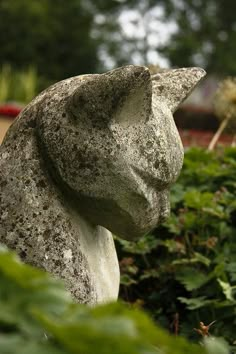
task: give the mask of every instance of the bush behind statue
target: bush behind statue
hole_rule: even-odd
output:
[[[183,334],[198,341],[199,336],[193,329],[202,321],[206,324],[216,320],[211,329],[211,333],[222,336],[232,343],[235,341],[236,269],[236,177],[236,148],[229,148],[210,153],[202,149],[192,148],[186,152],[184,165],[180,178],[172,189],[171,197],[172,205],[172,212],[168,221],[151,235],[147,235],[135,244],[117,239],[117,245],[122,274],[121,297],[127,301],[140,305],[149,310],[155,320],[173,332]]]

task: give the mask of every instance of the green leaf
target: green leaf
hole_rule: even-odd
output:
[[[132,277],[127,274],[121,274],[120,281],[121,284],[125,286],[131,286],[129,285],[135,284],[138,282],[132,278]]]
[[[62,283],[55,279],[45,272],[42,271],[24,264],[12,253],[8,252],[5,248],[1,248],[0,251],[0,309],[2,309],[0,316],[0,323],[12,329],[17,328],[27,335],[30,334],[38,338],[41,336],[43,331],[39,328],[35,320],[31,315],[31,309],[35,307],[40,307],[42,311],[46,311],[49,313],[61,314],[71,301],[71,297],[65,290]]]
[[[0,247],[0,271],[7,279],[11,280],[14,285],[25,291],[29,290],[33,293],[30,294],[35,294],[35,299],[32,295],[32,300],[33,299],[38,302],[43,302],[45,295],[47,296],[48,303],[44,306],[49,306],[55,310],[59,307],[64,303],[70,302],[70,297],[69,293],[65,289],[63,283],[50,276],[49,274],[40,270],[36,268],[31,267],[22,263],[16,255],[7,251],[4,247]],[[50,304],[50,298],[53,298],[53,300]]]
[[[184,338],[175,338],[159,328],[142,312],[130,309],[118,303],[105,305],[91,308],[81,305],[72,303],[66,292],[62,291],[61,284],[49,275],[42,271],[23,264],[11,253],[5,250],[0,252],[0,310],[0,354],[42,354],[46,353],[55,354],[93,354],[97,352],[101,354],[163,354],[179,354],[191,352],[193,354],[199,354],[199,346],[188,343]],[[56,292],[58,288],[60,295]],[[55,304],[52,303],[55,298]]]
[[[0,349],[1,354],[69,354],[68,352],[62,349],[58,348],[54,345],[50,343],[49,344],[46,340],[42,341],[38,341],[34,340],[31,338],[24,338],[23,336],[14,334],[12,335],[4,335],[6,336],[1,335],[0,338]]]
[[[199,217],[196,212],[193,212],[189,211],[184,214],[184,226],[186,230],[188,230],[192,228],[196,228],[197,224],[198,226],[199,221]]]
[[[208,267],[211,263],[211,260],[203,255],[197,252],[195,252],[191,258],[183,258],[175,260],[171,263],[174,265],[188,264],[201,263]]]
[[[234,288],[235,290],[236,286],[232,286],[227,282],[225,282],[218,278],[217,280],[220,285],[225,296],[227,300],[229,300],[233,302],[235,302],[235,300],[233,296],[233,290]]]
[[[207,300],[205,295],[200,297],[193,298],[189,299],[184,297],[178,297],[178,300],[182,303],[186,304],[188,309],[191,310],[200,309],[198,308],[204,307],[215,302],[214,300]]]
[[[213,203],[212,201],[214,196],[214,194],[209,192],[202,192],[202,193],[197,190],[192,190],[187,192],[186,193],[184,198],[185,202],[185,205],[188,207],[193,208],[198,210],[203,208],[204,207],[211,207]]]
[[[206,348],[208,354],[230,354],[230,349],[228,344],[224,339],[212,337],[208,337],[204,338],[204,344]]]
[[[158,270],[154,269],[147,269],[149,270],[145,270],[143,273],[143,274],[140,275],[139,279],[142,280],[152,278],[156,278],[156,279],[160,277],[160,272]]]
[[[122,245],[124,250],[127,252],[134,254],[139,254],[144,255],[149,253],[154,249],[160,244],[160,240],[156,237],[153,235],[148,234],[140,238],[138,241],[134,242],[129,241],[121,239],[116,236],[116,240]]]
[[[212,216],[216,217],[220,219],[226,219],[228,216],[223,207],[219,205],[217,205],[213,207],[203,207],[202,210],[206,213]]]
[[[176,273],[176,278],[179,282],[185,286],[186,290],[190,291],[198,289],[209,281],[210,279],[208,275],[204,273],[199,271],[198,269],[192,268],[185,268]]]
[[[72,317],[67,315],[67,319],[59,319],[55,320],[51,317],[39,315],[38,316],[49,332],[53,334],[54,338],[72,353],[77,354],[77,353],[90,354],[94,353],[94,348],[99,348],[99,354],[108,354],[112,353],[117,354],[151,354],[163,352],[166,354],[182,354],[186,352],[198,353],[199,347],[195,345],[190,345],[182,338],[175,338],[168,335],[162,330],[154,326],[148,317],[139,311],[135,310],[131,311],[117,303],[97,307],[94,309],[87,309],[82,317],[80,311],[77,317],[76,309],[72,307]],[[78,340],[78,333],[80,333],[80,340]]]
[[[176,241],[177,240],[171,239],[166,239],[168,240],[161,241],[161,245],[167,248],[170,253],[180,253],[184,254],[185,252],[185,248],[184,244]]]
[[[193,258],[191,259],[198,261],[198,262],[203,264],[208,267],[211,264],[211,260],[202,254],[198,252],[194,252]]]
[[[176,235],[180,235],[182,231],[181,228],[180,222],[179,221],[179,217],[176,215],[172,213],[171,214],[168,219],[163,225],[167,228],[169,232]]]
[[[236,280],[236,262],[231,262],[226,265],[226,270],[229,272],[230,276],[232,282],[235,282]]]
[[[171,204],[172,208],[173,208],[179,203],[183,200],[185,192],[185,189],[183,185],[178,183],[177,183],[172,186],[170,196]]]

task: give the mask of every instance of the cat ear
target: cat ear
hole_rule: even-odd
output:
[[[120,123],[124,121],[129,121],[129,122],[140,119],[145,119],[151,110],[152,90],[152,85],[150,73],[146,67],[129,65],[108,72],[104,74],[96,75],[89,75],[75,91],[70,98],[67,106],[74,116],[79,117],[85,116],[90,118],[108,124],[110,121]]]
[[[114,113],[111,124],[115,124],[128,125],[147,121],[150,115],[152,107],[152,85],[151,76],[148,68],[139,66],[128,66],[123,68],[123,78],[124,78],[122,83],[126,89],[125,95]],[[127,70],[131,70],[132,71],[128,74]]]
[[[153,99],[161,100],[165,101],[172,112],[174,112],[182,102],[182,101],[186,99],[200,80],[207,74],[203,69],[196,67],[190,68],[185,68],[169,70],[164,70],[159,73],[152,76],[152,83]]]

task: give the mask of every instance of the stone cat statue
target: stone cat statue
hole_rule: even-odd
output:
[[[197,68],[189,68],[163,71],[151,77],[148,68],[131,65],[119,68],[103,74],[85,75],[70,78],[55,84],[40,94],[24,109],[8,131],[0,149],[0,242],[17,252],[21,259],[28,263],[44,269],[63,279],[77,301],[91,305],[117,299],[119,284],[119,268],[111,232],[131,241],[155,228],[169,213],[168,195],[170,186],[176,179],[181,169],[183,157],[183,148],[172,115],[175,110],[204,75],[204,70]]]

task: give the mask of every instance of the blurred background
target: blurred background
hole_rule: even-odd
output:
[[[98,0],[71,0],[66,2],[62,0],[0,0],[0,142],[6,130],[20,110],[39,92],[54,82],[72,76],[87,73],[103,72],[118,66],[128,64],[147,65],[155,72],[162,68],[194,66],[200,66],[207,70],[208,76],[175,115],[175,119],[185,145],[200,144],[206,147],[219,124],[213,105],[213,98],[219,82],[226,77],[236,75],[236,2],[232,0]],[[229,144],[233,138],[227,134],[221,137],[221,142]]]

